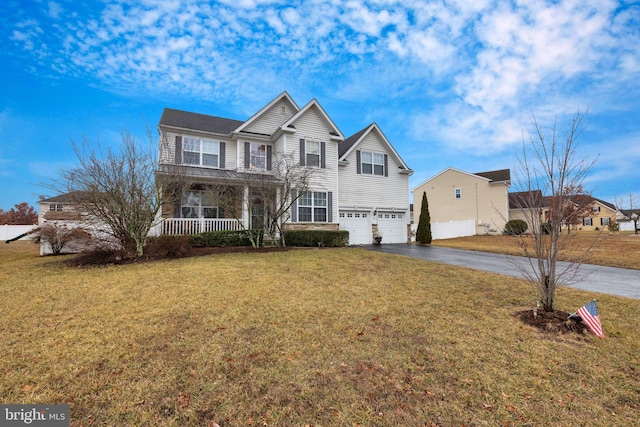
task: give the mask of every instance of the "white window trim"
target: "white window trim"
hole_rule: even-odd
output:
[[[183,136],[182,149],[182,164],[187,165],[194,166],[198,166],[212,168],[220,168],[220,142],[214,140],[208,139],[189,136]],[[196,153],[196,151],[186,150],[185,146],[186,147],[188,143],[188,140],[198,140],[199,149],[198,153],[199,157],[198,163],[191,163],[185,162],[185,153]],[[203,164],[203,158],[205,154],[211,155],[215,155],[217,160],[216,165],[207,165]],[[216,151],[212,153],[202,151],[204,147],[204,142],[208,142],[215,143],[216,147]]]
[[[219,206],[215,205],[204,205],[203,203],[205,196],[205,191],[199,190],[187,190],[183,196],[180,207],[180,217],[190,219],[200,218],[204,218],[203,214],[204,210],[208,208],[216,210],[216,216],[211,218],[212,219],[219,218],[220,214],[220,210]],[[185,204],[184,199],[187,193],[198,193],[198,206]],[[198,212],[198,217],[185,217],[183,211],[184,208],[196,208]]]
[[[461,188],[456,188],[454,192],[454,195],[455,199],[461,199],[462,197],[462,193]]]
[[[249,148],[250,152],[249,157],[249,169],[255,171],[267,171],[267,161],[268,163],[267,154],[267,144],[253,142],[249,142]],[[254,152],[253,147],[256,146],[260,146],[264,147],[263,156],[254,156]],[[256,158],[263,158],[263,167],[255,167],[253,159]]]
[[[305,139],[305,165],[307,166],[320,168],[322,163],[321,155],[322,156],[321,149],[322,151],[322,145],[321,141],[308,139]],[[313,156],[317,156],[318,162],[317,160],[317,165],[309,162],[309,155]],[[317,145],[317,154],[310,151],[310,144]]]
[[[328,223],[328,216],[329,212],[328,208],[328,192],[324,191],[309,191],[306,193],[311,193],[311,205],[302,204],[302,202],[305,192],[298,198],[297,209],[298,210],[297,215],[299,222],[308,223]],[[311,208],[311,220],[309,221],[299,219],[302,217],[301,212],[301,208]],[[315,209],[325,209],[325,219],[321,221],[315,219]],[[320,205],[316,206],[315,204],[316,200],[315,195],[318,194],[324,194],[325,206]]]
[[[384,162],[384,153],[382,153],[366,150],[362,150],[360,153],[360,157],[361,163],[360,168],[361,174],[368,175],[385,177]],[[371,163],[364,161],[365,154],[371,154]],[[366,172],[364,165],[371,165],[371,172]],[[375,173],[375,166],[381,166],[381,173]],[[376,163],[376,155],[382,158]]]

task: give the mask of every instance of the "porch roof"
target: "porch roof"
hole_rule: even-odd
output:
[[[181,176],[192,179],[202,180],[208,182],[237,183],[267,182],[278,183],[283,182],[272,174],[262,173],[240,172],[233,170],[229,170],[183,166],[169,165],[160,165],[156,173],[165,176]]]

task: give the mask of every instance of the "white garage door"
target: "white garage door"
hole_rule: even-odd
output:
[[[349,231],[349,245],[372,244],[371,218],[369,212],[349,211],[340,211],[339,218],[340,229]]]
[[[382,238],[382,244],[387,243],[407,243],[407,231],[406,218],[403,213],[391,212],[378,212],[378,231]]]

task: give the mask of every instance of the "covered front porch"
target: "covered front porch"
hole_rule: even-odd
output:
[[[173,204],[167,204],[159,214],[155,224],[151,231],[150,235],[154,236],[167,235],[187,235],[208,232],[254,230],[260,229],[264,230],[269,224],[268,211],[265,207],[265,197],[279,200],[281,193],[278,189],[271,194],[267,194],[247,185],[214,186],[198,184],[193,186],[184,192],[180,200],[176,200]]]

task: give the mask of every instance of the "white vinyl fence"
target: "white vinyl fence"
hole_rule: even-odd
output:
[[[434,223],[431,224],[432,239],[435,240],[468,236],[472,236],[476,234],[475,220],[467,220],[465,221],[454,221]],[[412,224],[412,241],[415,241],[415,233],[417,229],[417,224]]]
[[[36,225],[0,225],[0,241],[4,241],[12,239],[22,234],[32,230],[38,226]],[[25,236],[19,240],[26,240],[31,238],[33,236]]]

